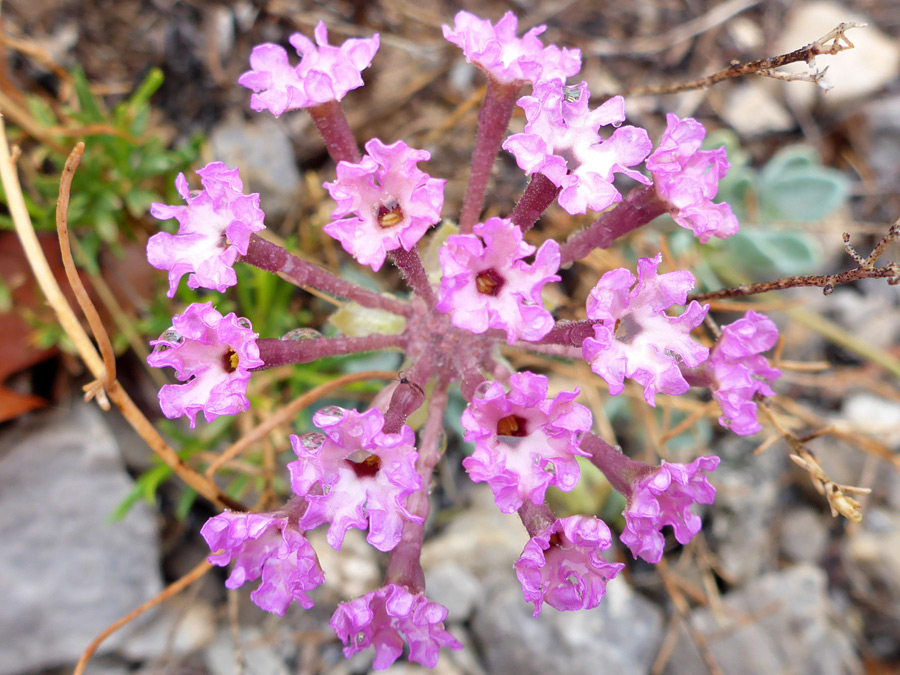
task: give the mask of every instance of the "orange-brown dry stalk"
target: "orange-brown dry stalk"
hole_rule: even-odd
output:
[[[85,650],[82,654],[74,670],[73,675],[82,675],[88,663],[98,648],[110,635],[126,625],[145,612],[178,593],[202,577],[212,568],[212,564],[204,560],[184,576],[171,584],[160,593],[103,630]]]

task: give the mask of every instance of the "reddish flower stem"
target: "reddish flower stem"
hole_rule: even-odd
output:
[[[581,347],[584,339],[595,336],[594,326],[599,322],[590,320],[585,320],[581,321],[559,321],[551,331],[540,340],[535,342],[537,344],[555,344],[569,346]],[[522,343],[526,348],[528,343]]]
[[[552,183],[548,178],[540,173],[533,175],[529,184],[510,216],[512,222],[524,232],[530,229],[558,195],[561,188]]]
[[[503,84],[489,78],[485,100],[478,117],[478,127],[470,174],[459,223],[460,233],[470,233],[473,227],[479,220],[486,190],[493,165],[512,115],[516,99],[521,88],[521,83]]]
[[[245,262],[275,274],[287,281],[301,287],[308,285],[329,293],[354,301],[363,306],[387,311],[403,316],[408,316],[410,311],[409,305],[394,298],[376,293],[347,281],[308,261],[303,260],[292,254],[282,247],[252,234],[250,240],[247,254],[241,259]]]
[[[643,463],[626,457],[620,449],[612,446],[593,434],[587,432],[580,444],[581,449],[590,453],[590,461],[603,472],[613,488],[627,497],[631,495],[631,484],[653,469]]]
[[[350,127],[339,101],[330,101],[307,109],[325,142],[329,155],[336,164],[341,161],[357,163],[361,160],[361,154],[354,135]]]
[[[419,442],[419,458],[417,462],[417,471],[423,481],[421,489],[408,497],[406,505],[408,510],[422,518],[422,523],[405,521],[400,542],[390,555],[385,577],[385,584],[394,583],[403,586],[412,592],[425,592],[425,579],[420,560],[425,525],[430,509],[429,496],[434,469],[441,456],[442,446],[443,418],[447,400],[448,381],[442,380],[437,383],[428,405],[428,417]]]
[[[537,505],[527,499],[518,510],[518,514],[530,537],[534,537],[546,530],[554,523],[555,519],[554,515],[549,507],[545,505]]]
[[[410,369],[400,373],[401,379],[394,391],[387,409],[384,414],[383,433],[398,433],[408,417],[420,407],[425,401],[425,389],[434,371],[432,358],[430,354],[425,354],[416,360]]]
[[[407,251],[401,247],[388,252],[388,255],[401,272],[408,285],[432,308],[438,302],[433,289],[416,248]]]
[[[262,338],[257,340],[261,358],[266,365],[252,370],[257,371],[290,364],[308,363],[328,356],[340,356],[370,351],[393,349],[403,349],[406,344],[406,334],[390,335],[377,334],[363,337],[327,337],[299,340],[286,340],[274,338]]]
[[[570,237],[568,241],[560,246],[561,266],[578,259],[582,258],[595,248],[606,249],[618,238],[648,223],[657,217],[668,211],[668,205],[658,198],[654,186],[648,186],[634,189],[614,208],[601,214],[590,226]]]

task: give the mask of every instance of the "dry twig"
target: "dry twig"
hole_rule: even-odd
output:
[[[807,73],[785,73],[774,69],[793,63],[806,62],[811,68],[817,55],[832,55],[854,47],[844,33],[851,28],[863,27],[867,24],[851,23],[840,24],[826,35],[810,44],[785,54],[743,63],[733,63],[727,68],[708,76],[683,83],[641,86],[628,91],[627,95],[669,94],[694,89],[704,89],[723,81],[749,75],[759,75],[789,81],[807,81],[822,86],[821,80],[828,68]]]
[[[857,268],[836,274],[808,276],[795,276],[772,281],[748,284],[706,293],[688,295],[688,301],[693,300],[700,302],[719,299],[740,297],[797,287],[821,287],[825,295],[830,295],[836,286],[868,278],[886,278],[890,285],[900,285],[900,265],[892,261],[881,267],[876,267],[875,263],[889,245],[900,236],[900,218],[890,228],[868,257],[864,259],[858,254],[849,242],[850,238],[849,233],[843,233],[843,239],[847,253],[858,264]]]
[[[849,495],[869,495],[872,489],[838,484],[829,479],[815,456],[804,446],[795,447],[796,453],[789,456],[793,462],[808,472],[813,485],[820,494],[824,495],[830,506],[832,517],[836,517],[840,514],[852,522],[859,524],[863,518],[860,502]]]
[[[763,411],[793,451],[789,456],[793,462],[808,472],[810,479],[817,491],[825,497],[830,506],[832,517],[842,516],[854,523],[859,523],[863,520],[862,505],[852,495],[867,495],[871,493],[871,489],[835,483],[829,478],[816,457],[805,445],[809,440],[832,433],[825,429],[800,437],[785,429],[773,413],[768,402],[762,402],[759,406],[759,410]]]
[[[74,670],[73,675],[83,675],[86,666],[98,648],[110,635],[126,625],[145,612],[177,594],[201,578],[212,568],[212,564],[204,560],[186,575],[171,584],[160,593],[111,625],[99,634],[83,653]]]

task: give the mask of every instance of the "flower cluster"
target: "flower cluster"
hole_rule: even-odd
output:
[[[488,483],[502,512],[511,513],[519,509],[527,499],[537,505],[543,503],[546,490],[551,484],[566,492],[574,489],[581,475],[575,457],[588,454],[578,448],[581,437],[591,429],[592,417],[588,408],[574,402],[579,392],[561,392],[551,400],[547,398],[548,382],[546,377],[527,372],[512,374],[508,393],[499,382],[483,383],[461,418],[466,440],[476,444],[472,455],[462,461],[472,481]]]
[[[723,239],[736,234],[740,226],[728,203],[712,203],[718,189],[718,181],[725,176],[730,166],[724,148],[706,151],[700,150],[706,131],[700,123],[693,119],[680,120],[676,115],[670,113],[667,117],[667,127],[657,149],[647,158],[646,165],[652,175],[657,192],[662,199],[670,205],[670,211],[674,219],[679,225],[692,231],[702,244],[714,236]]]
[[[560,611],[596,608],[605,594],[607,581],[615,577],[624,567],[623,563],[608,563],[600,553],[613,545],[610,530],[602,520],[584,515],[577,515],[553,521],[551,525],[530,539],[515,566],[517,575],[522,585],[526,601],[535,603],[534,616],[538,616],[543,602]]]
[[[690,334],[703,321],[708,309],[692,300],[680,317],[671,317],[664,312],[672,306],[685,304],[688,291],[694,286],[693,276],[687,270],[659,275],[657,271],[662,259],[661,254],[652,259],[644,258],[638,261],[638,279],[627,269],[621,268],[605,273],[591,292],[587,304],[587,317],[594,322],[594,336],[583,340],[583,356],[591,365],[592,370],[606,381],[612,394],[620,394],[624,389],[624,378],[632,378],[644,387],[644,400],[654,407],[657,392],[677,395],[687,392],[689,386],[680,369],[680,363],[695,368],[707,359],[709,350],[693,340]]]
[[[263,578],[260,586],[251,593],[251,599],[263,609],[283,616],[292,600],[309,610],[314,604],[307,592],[322,584],[324,578],[315,551],[287,513],[250,514],[226,512],[210,519],[200,531],[213,553],[208,560],[215,565],[224,566],[234,560],[234,566],[225,586],[230,589],[240,588],[245,582]]]
[[[326,405],[312,416],[314,428],[289,437],[296,459],[287,465],[292,496],[282,508],[261,514],[228,511],[210,519],[202,529],[213,565],[233,564],[227,588],[261,580],[249,597],[264,609],[283,615],[291,602],[312,608],[324,576],[306,532],[327,525],[326,544],[340,550],[349,528],[364,530],[369,545],[389,555],[381,587],[339,604],[330,622],[348,657],[371,646],[376,670],[386,668],[404,653],[427,668],[436,666],[441,648],[461,648],[446,626],[448,610],[428,599],[420,559],[435,467],[444,454],[442,427],[452,386],[467,402],[461,420],[465,440],[474,447],[461,464],[472,481],[486,483],[502,513],[517,514],[531,536],[515,567],[525,598],[539,615],[544,603],[560,611],[595,608],[625,563],[611,561],[614,532],[593,514],[556,515],[547,500],[548,488],[571,492],[582,477],[579,462],[594,464],[626,499],[620,542],[638,558],[660,562],[667,528],[685,545],[702,527],[693,505],[711,505],[716,491],[708,479],[720,460],[700,453],[689,463],[639,463],[592,432],[593,414],[577,401],[581,391],[535,372],[515,370],[500,348],[584,361],[605,382],[612,397],[626,392],[654,407],[658,396],[679,396],[694,386],[707,388],[722,408],[721,423],[740,435],[757,432],[756,402],[780,374],[761,354],[775,344],[778,330],[770,319],[752,312],[723,329],[717,341],[700,332],[710,308],[688,299],[695,280],[689,270],[664,270],[662,253],[604,272],[587,297],[582,321],[559,321],[544,301],[548,285],[561,280],[559,269],[668,212],[702,242],[736,233],[738,225],[729,207],[712,201],[728,166],[724,150],[701,150],[705,130],[698,121],[671,116],[655,151],[646,130],[625,125],[625,100],[618,96],[594,105],[586,84],[566,85],[580,70],[580,52],[541,43],[542,25],[517,38],[517,18],[510,12],[495,24],[461,11],[443,34],[489,77],[458,231],[447,220],[423,257],[418,243],[443,218],[445,180],[419,170],[431,153],[372,137],[361,152],[340,103],[378,51],[379,35],[329,46],[324,23],[315,28],[315,43],[298,33],[289,38],[302,60],[294,67],[281,45],[256,46],[240,83],[251,90],[250,107],[277,115],[303,108],[311,115],[335,164],[335,179],[323,184],[336,204],[325,230],[359,263],[378,271],[390,260],[410,289],[408,295],[389,296],[343,278],[259,236],[264,220],[257,194],[245,195],[237,170],[215,162],[198,171],[203,189],[192,194],[183,175],[176,184],[187,206],[152,205],[156,218],[179,220],[179,233],[151,236],[146,253],[152,265],[168,271],[171,297],[186,273],[189,286],[224,291],[237,282],[232,265],[239,261],[341,299],[371,316],[396,313],[400,328],[380,334],[374,324],[345,337],[298,328],[283,339],[258,337],[247,319],[218,313],[211,301],[190,305],[154,344],[150,366],[171,366],[181,383],[162,386],[158,399],[166,417],[213,418],[248,410],[247,385],[254,370],[379,349],[404,351],[403,375],[359,410]],[[532,181],[512,213],[480,219],[491,168],[502,144]],[[602,212],[596,220],[562,244],[549,239],[535,246],[528,231],[554,200],[568,213]],[[516,99],[527,120],[524,130],[503,141]],[[620,173],[635,182],[625,197],[612,182]]]
[[[462,645],[444,629],[443,622],[448,614],[447,609],[436,603],[428,601],[422,593],[413,593],[399,585],[389,584],[371,593],[339,606],[330,623],[336,634],[345,643],[344,654],[348,658],[364,648],[375,647],[374,669],[379,670],[387,668],[402,654],[404,642],[409,644],[410,659],[428,668],[436,667],[440,648],[461,649]]]
[[[249,402],[245,394],[251,369],[264,366],[256,342],[257,334],[253,333],[249,321],[231,313],[224,317],[213,307],[211,302],[191,304],[183,314],[174,316],[172,327],[151,343],[155,348],[148,358],[148,363],[154,367],[173,367],[178,379],[186,382],[180,385],[164,385],[159,394],[161,409],[168,418],[189,417],[191,429],[195,424],[197,413],[202,411],[208,423],[221,415],[231,415],[249,409]]]
[[[535,85],[541,82],[564,81],[581,70],[581,54],[579,50],[560,48],[555,45],[544,46],[538,36],[544,32],[545,26],[532,27],[521,39],[516,37],[518,21],[513,12],[507,12],[495,25],[466,11],[459,11],[455,17],[453,27],[443,26],[443,37],[461,49],[468,62],[475,64],[495,80],[502,83],[529,82]]]
[[[635,557],[640,557],[651,563],[658,563],[663,556],[664,539],[661,532],[664,525],[672,526],[676,540],[682,544],[688,543],[701,528],[701,518],[691,511],[691,504],[712,504],[715,496],[715,490],[702,472],[711,472],[719,465],[719,457],[698,457],[689,465],[669,463],[663,460],[658,470],[632,483],[626,508],[623,513],[626,525],[621,537],[622,543],[629,547]]]
[[[238,79],[238,83],[254,92],[251,96],[250,107],[256,111],[267,110],[277,117],[289,110],[308,108],[334,101],[340,101],[351,90],[363,85],[361,71],[370,65],[379,47],[379,34],[369,39],[349,39],[339,47],[329,45],[326,25],[320,21],[314,31],[315,43],[298,32],[289,37],[289,41],[302,59],[297,66],[291,66],[286,50],[281,46],[269,43],[256,46],[250,56],[251,69]]]
[[[307,500],[308,508],[299,523],[303,529],[312,529],[324,523],[330,523],[327,538],[330,545],[339,550],[349,527],[369,528],[368,542],[380,551],[391,551],[400,540],[404,520],[422,521],[405,508],[406,497],[421,488],[421,480],[415,469],[417,455],[413,431],[405,424],[399,433],[383,433],[384,417],[380,410],[373,408],[361,414],[354,410],[331,407],[320,410],[312,420],[322,432],[290,437],[291,444],[299,459],[288,464],[293,492]]]
[[[774,346],[778,338],[778,330],[774,323],[765,316],[751,310],[742,318],[723,328],[721,337],[713,349],[706,365],[712,377],[711,390],[714,398],[720,404],[723,414],[719,420],[722,425],[741,435],[749,435],[762,430],[757,420],[754,398],[758,395],[773,396],[774,392],[769,385],[781,376],[781,372],[771,366],[761,354]]]
[[[375,272],[382,267],[388,251],[400,248],[410,252],[429,228],[440,220],[445,180],[432,178],[417,168],[417,162],[430,160],[430,153],[423,150],[415,150],[401,141],[386,146],[378,139],[372,139],[366,145],[367,153],[359,163],[339,162],[336,169],[337,181],[323,184],[338,205],[331,217],[337,219],[324,227],[325,232],[340,242],[344,249],[361,264],[370,266]]]
[[[523,133],[511,135],[502,146],[514,155],[519,167],[529,175],[540,173],[561,189],[558,199],[559,205],[571,214],[585,213],[589,209],[601,212],[622,197],[612,184],[615,173],[621,173],[641,182],[648,182],[641,172],[628,168],[640,164],[651,150],[652,145],[646,130],[631,126],[620,126],[625,119],[624,100],[621,96],[611,98],[595,109],[589,109],[590,94],[584,81],[577,87],[565,87],[562,82],[554,81],[536,86],[532,95],[520,98],[518,104],[524,111],[528,122]],[[599,136],[600,127],[617,126],[607,140]]]
[[[554,326],[552,315],[544,308],[541,292],[545,284],[560,280],[556,272],[559,267],[559,246],[552,240],[545,241],[539,250],[523,241],[522,231],[509,220],[495,217],[476,225],[472,235],[451,235],[440,251],[440,262],[443,273],[437,310],[450,314],[454,326],[482,335],[491,327],[505,331],[509,345],[518,340],[537,341],[544,337]],[[529,264],[523,259],[535,253],[534,262]]]
[[[233,265],[238,256],[246,254],[251,234],[264,229],[264,214],[259,207],[259,194],[243,195],[243,186],[237,169],[231,169],[221,162],[213,162],[197,172],[204,190],[191,195],[185,175],[179,174],[174,184],[188,206],[173,206],[155,203],[151,207],[151,214],[160,220],[177,219],[180,228],[175,235],[163,232],[152,235],[147,244],[148,260],[155,268],[169,271],[169,297],[174,297],[181,277],[189,273],[188,284],[189,288],[207,288],[221,292],[237,283]]]

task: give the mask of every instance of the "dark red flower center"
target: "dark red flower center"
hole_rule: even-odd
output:
[[[514,415],[510,415],[499,420],[497,424],[497,436],[522,437],[527,436],[526,421],[524,418]]]
[[[346,461],[353,470],[358,478],[373,478],[377,474],[381,467],[382,463],[380,457],[375,454],[370,454],[359,462],[348,458]]]
[[[504,279],[492,268],[478,274],[475,279],[477,289],[479,293],[491,296],[497,296],[504,284]]]
[[[375,211],[376,220],[379,226],[384,229],[393,227],[401,223],[405,216],[403,210],[395,199],[391,199],[385,203],[379,204]]]

